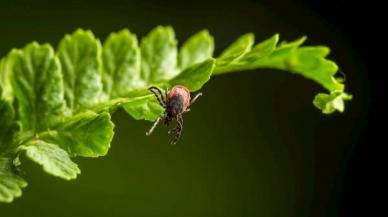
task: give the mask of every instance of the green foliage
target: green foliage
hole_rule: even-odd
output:
[[[27,186],[27,182],[22,178],[18,175],[16,171],[14,171],[13,166],[11,159],[2,157],[0,157],[0,202],[12,202],[12,201],[15,197],[19,197],[23,194],[21,189]]]
[[[141,40],[141,78],[146,81],[151,82],[155,82],[164,81],[170,79],[178,74],[178,70],[176,66],[177,60],[177,43],[174,32],[172,27],[164,27],[161,26],[157,27]]]
[[[316,96],[313,102],[316,107],[320,109],[321,109],[324,114],[330,114],[337,110],[337,111],[342,112],[345,110],[344,101],[347,101],[352,99],[352,95],[339,91],[335,91],[329,94],[321,93],[317,95]]]
[[[111,121],[110,113],[122,106],[134,119],[153,121],[163,112],[163,108],[158,104],[153,95],[146,90],[149,86],[154,85],[167,89],[177,84],[184,85],[191,91],[198,91],[214,75],[259,68],[272,68],[284,70],[299,74],[316,82],[328,90],[329,94],[319,93],[314,100],[314,105],[326,114],[344,110],[344,100],[350,100],[351,96],[343,92],[345,86],[334,78],[337,68],[335,63],[326,59],[330,49],[320,46],[302,46],[305,37],[289,43],[285,42],[277,43],[280,36],[276,35],[254,46],[254,35],[250,33],[240,37],[226,49],[216,59],[213,55],[214,47],[213,37],[204,29],[191,37],[178,49],[173,28],[158,26],[143,38],[139,45],[137,37],[126,29],[110,35],[103,44],[90,31],[78,30],[62,39],[56,51],[48,44],[31,43],[22,49],[14,49],[0,61],[0,202],[10,202],[21,195],[21,190],[27,184],[19,174],[20,166],[19,155],[24,154],[33,161],[41,165],[47,173],[67,180],[74,179],[80,172],[79,167],[70,159],[77,156],[88,157],[99,157],[107,154],[114,132],[114,125]]]
[[[108,98],[126,97],[126,96],[136,89],[144,88],[144,86],[140,79],[140,62],[141,64],[140,50],[136,36],[132,34],[126,29],[125,29],[117,33],[113,33],[108,37],[104,43],[102,52],[103,56],[103,77],[104,91],[107,95]]]
[[[73,162],[71,160],[69,156],[65,150],[61,149],[58,145],[45,142],[41,140],[34,140],[26,144],[19,147],[19,150],[26,152],[26,156],[32,160],[39,164],[43,167],[44,171],[52,175],[68,180],[75,179],[77,175],[80,171],[77,165]]]
[[[63,95],[64,88],[62,81],[61,66],[50,45],[39,45],[36,43],[31,43],[22,50],[14,50],[7,56],[7,65],[9,72],[14,96],[18,103],[17,112],[23,131],[30,131],[34,133],[46,129],[60,121],[61,117],[65,111],[65,103]]]
[[[282,42],[278,44],[278,34],[258,44],[252,48],[253,36],[249,34],[241,37],[221,54],[220,58],[222,61],[217,62],[217,66],[213,74],[221,74],[233,72],[240,70],[246,70],[260,68],[273,68],[287,71],[301,75],[318,83],[329,91],[331,95],[338,95],[349,97],[336,97],[336,106],[331,106],[331,110],[321,104],[330,104],[328,100],[334,97],[322,99],[322,94],[318,94],[317,98],[321,99],[319,103],[313,103],[317,108],[321,109],[323,113],[328,114],[332,113],[337,110],[341,112],[344,110],[343,101],[349,99],[350,95],[343,92],[344,86],[339,80],[334,77],[338,70],[337,66],[334,62],[327,59],[326,58],[329,53],[329,48],[322,46],[301,46],[307,38],[303,37],[292,42]],[[325,103],[321,101],[326,101]]]
[[[203,30],[192,36],[184,43],[180,49],[179,54],[178,60],[180,69],[184,69],[194,64],[199,63],[213,56],[214,46],[214,41],[213,37],[209,34],[207,30]]]
[[[101,44],[99,40],[95,38],[90,31],[78,30],[71,35],[66,35],[59,44],[57,54],[62,66],[63,81],[65,88],[64,94],[68,108],[73,113],[98,104],[102,99],[102,90],[101,73],[102,69]]]
[[[192,65],[184,70],[178,75],[167,83],[171,86],[179,84],[186,86],[190,91],[196,91],[200,89],[203,85],[205,83],[209,80],[214,69],[216,64],[216,60],[212,58],[210,58],[202,62]]]
[[[106,155],[110,146],[110,143],[113,137],[113,130],[114,126],[110,119],[110,114],[106,112],[98,114],[92,111],[85,111],[74,116],[68,119],[63,123],[57,127],[55,131],[50,131],[48,135],[46,136],[47,140],[58,145],[65,150],[72,156],[97,157]]]

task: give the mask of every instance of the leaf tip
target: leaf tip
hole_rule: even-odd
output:
[[[280,36],[280,34],[279,33],[275,33],[272,37],[267,40],[270,41],[271,41],[274,46],[273,50],[274,49],[275,49],[277,44],[278,44]]]
[[[328,94],[324,93],[320,93],[316,95],[313,101],[314,106],[321,110],[323,114],[331,114],[337,111],[341,113],[343,113],[345,109],[345,101],[350,101],[354,97],[350,94],[340,91],[333,91],[332,93]]]

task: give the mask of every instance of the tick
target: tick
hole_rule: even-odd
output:
[[[176,127],[168,131],[168,133],[175,133],[175,137],[171,142],[171,144],[176,144],[180,137],[182,132],[183,126],[183,114],[190,111],[190,107],[203,93],[197,93],[192,100],[189,91],[185,86],[181,85],[174,85],[171,90],[167,91],[163,94],[164,91],[157,87],[151,86],[148,90],[152,92],[155,96],[158,102],[164,109],[163,114],[159,117],[157,119],[146,133],[146,135],[150,135],[154,130],[161,120],[163,120],[165,126],[169,126],[173,120],[176,120]]]

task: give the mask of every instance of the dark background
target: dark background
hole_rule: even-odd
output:
[[[4,56],[10,49],[23,46],[30,41],[47,42],[56,45],[63,36],[79,27],[90,29],[102,40],[111,32],[126,27],[141,37],[157,25],[172,25],[180,42],[201,29],[207,28],[216,40],[216,55],[238,36],[247,32],[254,32],[258,42],[277,32],[288,41],[304,35],[309,36],[308,45],[326,44],[331,48],[330,58],[336,61],[347,76],[347,91],[354,95],[354,100],[348,103],[345,114],[323,115],[311,103],[315,94],[323,89],[314,83],[289,73],[273,70],[257,70],[215,77],[201,90],[205,94],[185,118],[185,125],[182,141],[175,147],[168,146],[169,138],[164,127],[158,128],[152,137],[145,137],[144,133],[151,123],[140,121],[135,121],[122,111],[115,112],[113,119],[116,124],[116,132],[110,152],[106,157],[97,159],[76,159],[83,173],[77,180],[68,182],[47,175],[37,166],[25,159],[23,163],[29,185],[24,191],[23,196],[8,205],[0,204],[0,216],[14,217],[27,216],[190,216],[216,217],[239,216],[304,217],[370,215],[378,209],[373,193],[378,190],[376,166],[378,159],[370,157],[384,130],[372,127],[382,119],[381,112],[386,109],[378,104],[383,94],[381,72],[370,60],[377,59],[375,50],[380,41],[378,37],[380,29],[373,26],[380,15],[370,4],[341,1],[300,1],[283,0],[241,1],[117,1],[86,1],[38,2],[0,1],[0,55]]]

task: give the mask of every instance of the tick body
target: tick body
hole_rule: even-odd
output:
[[[152,126],[146,133],[146,135],[150,135],[161,120],[162,120],[166,126],[169,126],[173,120],[176,120],[176,127],[170,130],[169,129],[169,133],[175,133],[175,136],[171,143],[172,144],[176,144],[180,137],[183,127],[183,114],[191,110],[189,108],[203,93],[199,93],[191,100],[190,92],[185,86],[181,85],[175,85],[172,89],[163,93],[164,91],[157,87],[153,86],[147,89],[154,94],[157,99],[159,103],[165,110],[163,114],[156,120]]]

